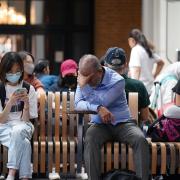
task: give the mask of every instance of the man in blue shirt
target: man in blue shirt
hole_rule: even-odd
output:
[[[101,179],[101,147],[105,142],[110,141],[118,141],[129,144],[132,146],[134,153],[135,166],[136,170],[136,174],[144,180],[148,180],[149,170],[149,153],[148,144],[141,130],[137,126],[134,120],[131,119],[129,109],[127,103],[125,92],[125,83],[124,78],[114,71],[107,67],[102,67],[97,57],[93,55],[84,55],[80,60],[79,65],[78,80],[78,84],[75,96],[75,105],[77,110],[89,110],[96,111],[98,115],[92,115],[91,120],[92,124],[87,130],[85,138],[84,149],[84,154],[85,164],[88,175],[88,180],[97,180]]]

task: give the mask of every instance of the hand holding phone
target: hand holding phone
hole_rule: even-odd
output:
[[[11,104],[13,105],[22,100],[23,102],[25,98],[26,99],[28,97],[27,90],[26,88],[18,88],[20,89],[16,89],[12,95],[11,94],[9,101],[10,99]]]
[[[27,93],[27,89],[25,88],[20,88],[18,89],[14,92],[16,95],[23,94]]]
[[[27,90],[26,88],[20,88],[16,90],[15,93],[14,93],[17,98],[17,101],[23,101],[25,104],[28,103],[29,99],[28,97]]]

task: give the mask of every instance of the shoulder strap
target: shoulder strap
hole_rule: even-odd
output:
[[[152,102],[150,106],[152,109],[155,109],[157,105],[157,101],[160,91],[161,85],[165,84],[167,81],[172,80],[178,80],[176,76],[171,74],[167,74],[167,75],[163,77],[160,81],[156,81],[154,82],[155,88],[155,94],[153,98]]]
[[[155,85],[154,89],[155,88],[154,96],[152,101],[150,105],[150,106],[153,110],[156,109],[157,105],[157,101],[159,94],[161,84],[158,82],[154,82],[154,87]]]
[[[176,76],[174,75],[169,74],[167,75],[163,78],[161,79],[159,83],[161,84],[159,85],[161,85],[170,80],[178,80]]]
[[[4,84],[0,82],[0,98],[2,107],[4,108],[6,96],[6,92]]]
[[[22,87],[23,87],[27,89],[27,93],[29,93],[30,88],[30,84],[28,82],[24,81],[23,82]]]

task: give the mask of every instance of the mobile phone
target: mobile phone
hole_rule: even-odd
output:
[[[28,91],[27,90],[26,88],[20,88],[16,90],[15,93],[16,94],[22,94]]]

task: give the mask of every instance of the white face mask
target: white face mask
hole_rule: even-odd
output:
[[[34,71],[34,64],[26,63],[24,65],[24,70],[27,74],[32,75]]]

